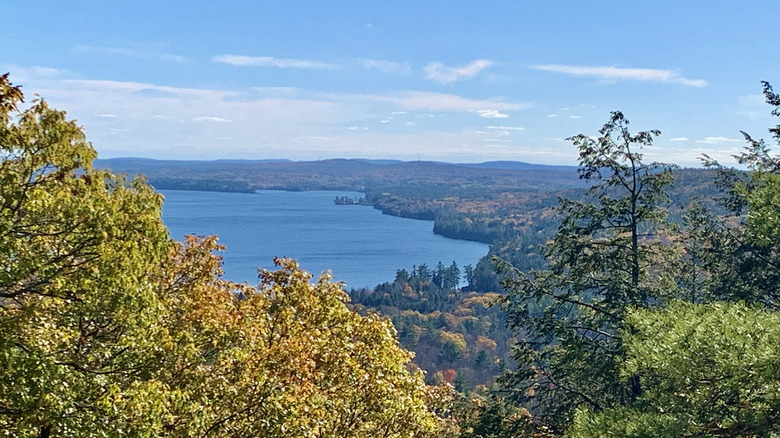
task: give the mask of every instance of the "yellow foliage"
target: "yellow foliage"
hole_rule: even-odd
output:
[[[413,355],[399,346],[392,323],[375,315],[361,316],[347,308],[348,295],[326,274],[312,285],[311,276],[291,260],[278,260],[279,270],[262,272],[258,288],[222,281],[217,237],[189,238],[183,243],[171,241],[161,219],[162,198],[139,178],[132,181],[90,167],[96,155],[80,127],[39,99],[23,112],[16,110],[23,94],[0,75],[0,264],[0,372],[0,436],[95,436],[368,437],[429,437],[440,431],[449,401],[445,391],[425,386],[423,372],[406,367]]]

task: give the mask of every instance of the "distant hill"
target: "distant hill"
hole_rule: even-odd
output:
[[[462,166],[489,169],[527,170],[550,170],[569,171],[573,172],[577,170],[577,166],[555,165],[549,165],[537,164],[515,161],[488,161],[490,162],[476,163],[465,163],[459,164]]]
[[[252,191],[262,189],[303,190],[347,190],[363,192],[370,188],[406,186],[423,187],[448,187],[497,190],[538,190],[549,191],[583,186],[573,166],[551,166],[508,161],[473,164],[457,164],[440,162],[354,159],[333,159],[314,161],[265,160],[217,160],[213,161],[157,160],[141,158],[118,158],[96,161],[95,166],[130,175],[144,174],[152,185],[160,189],[183,189],[229,191]]]

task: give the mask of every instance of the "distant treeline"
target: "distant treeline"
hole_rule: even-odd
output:
[[[159,190],[182,190],[205,191],[228,192],[251,193],[255,191],[249,184],[243,181],[235,181],[212,179],[178,179],[159,177],[149,179],[149,184]]]

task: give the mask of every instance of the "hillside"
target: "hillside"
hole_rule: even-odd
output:
[[[364,191],[370,188],[394,186],[473,187],[497,189],[530,190],[553,190],[581,186],[574,167],[533,165],[504,163],[458,164],[419,161],[405,162],[352,159],[337,159],[299,162],[272,160],[247,161],[235,160],[200,161],[168,160],[156,160],[133,158],[96,160],[95,166],[130,175],[144,174],[152,185],[159,189],[189,189],[227,191],[250,191],[264,189],[303,190],[341,190]]]

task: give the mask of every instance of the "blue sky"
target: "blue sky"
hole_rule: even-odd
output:
[[[575,164],[578,152],[564,138],[581,133],[595,135],[612,110],[622,110],[636,129],[661,129],[662,135],[646,153],[648,159],[696,166],[701,152],[726,161],[743,147],[740,130],[765,138],[767,128],[775,124],[761,95],[760,80],[780,84],[780,60],[775,45],[780,9],[771,1],[480,1],[257,1],[136,1],[131,2],[21,1],[5,6],[0,21],[6,40],[0,52],[0,68],[30,96],[37,93],[81,123],[102,158],[136,156],[170,159],[264,158],[317,159],[349,157],[438,160],[456,162],[512,160],[554,164]]]

